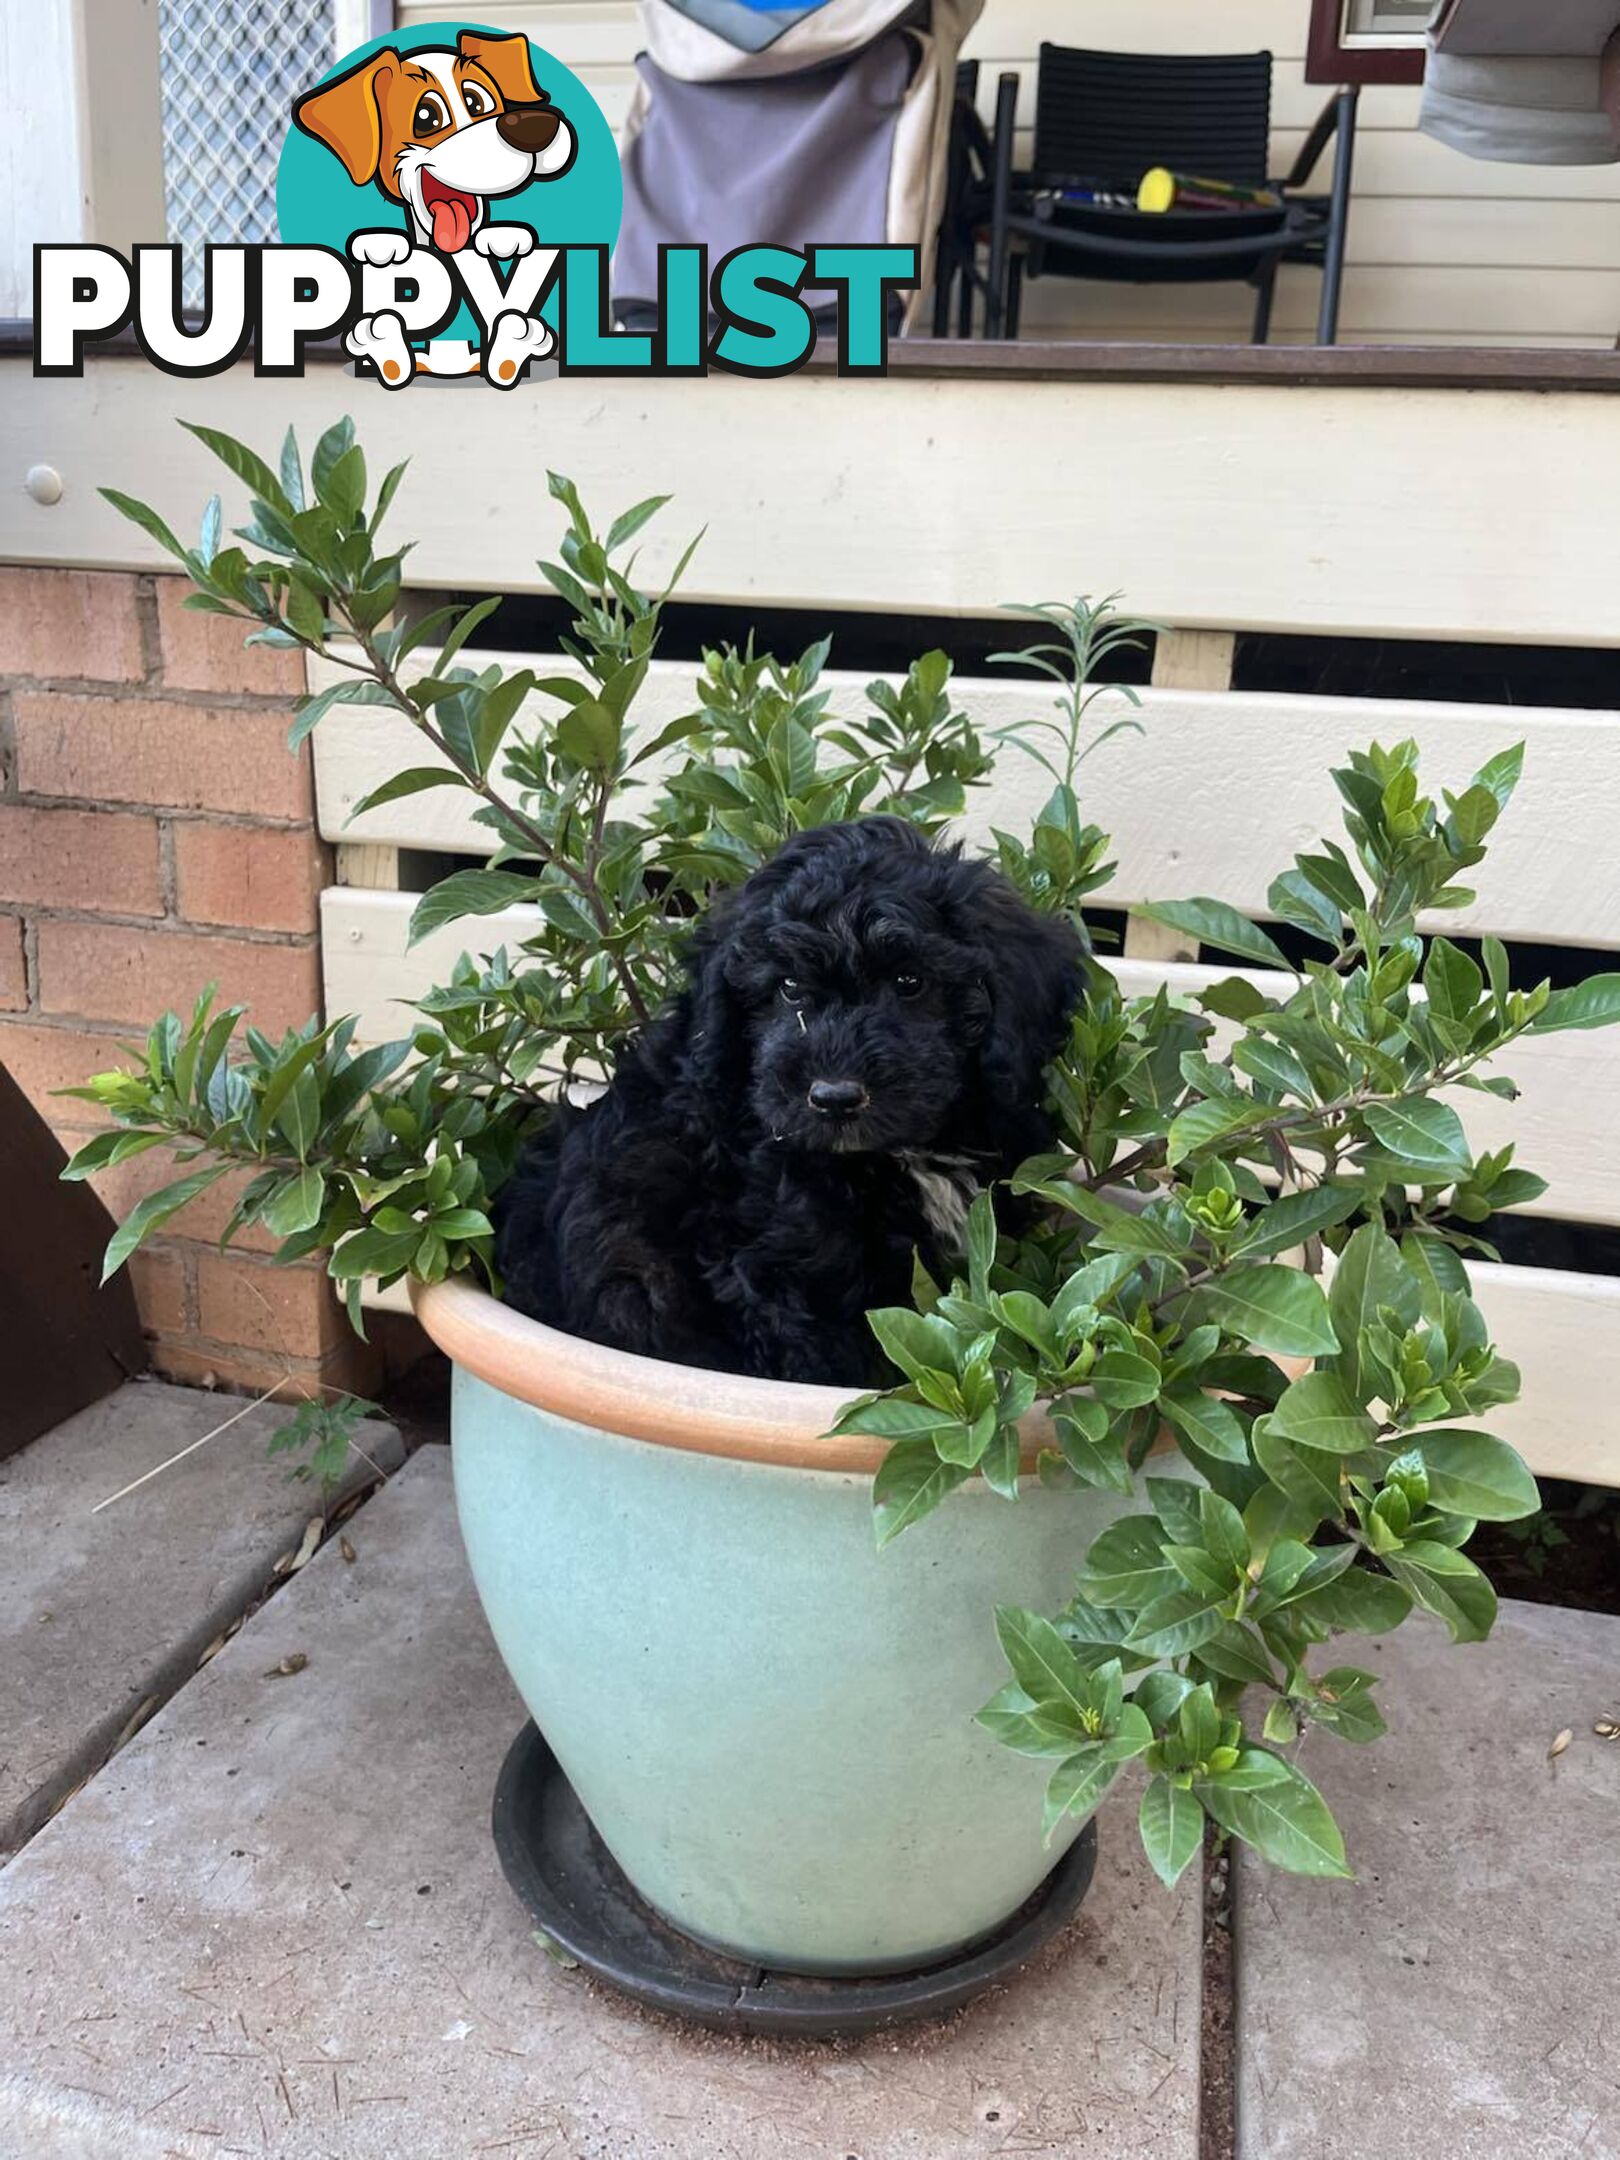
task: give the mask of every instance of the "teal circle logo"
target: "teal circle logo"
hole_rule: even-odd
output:
[[[504,278],[521,254],[573,245],[614,246],[623,202],[617,147],[607,120],[575,73],[522,35],[458,21],[431,21],[360,44],[296,101],[278,164],[276,195],[281,240],[347,252],[357,235],[393,235],[453,259],[465,249],[490,258]],[[464,305],[442,335],[477,343],[477,323]],[[387,261],[385,240],[362,243],[374,260]],[[555,325],[555,295],[539,311]]]

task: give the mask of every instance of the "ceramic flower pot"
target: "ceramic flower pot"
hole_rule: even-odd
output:
[[[454,1280],[418,1294],[417,1314],[454,1365],[453,1456],[460,1526],[490,1628],[520,1693],[605,1844],[643,1898],[687,1934],[752,1962],[811,1973],[891,1972],[941,1959],[999,1926],[1032,1894],[1078,1827],[1042,1846],[1040,1801],[1049,1765],[1010,1754],[974,1723],[974,1712],[1007,1678],[992,1622],[998,1601],[1053,1611],[1070,1595],[1078,1557],[1125,1503],[1094,1491],[1053,1491],[1029,1476],[1015,1505],[973,1480],[881,1554],[873,1546],[870,1488],[884,1442],[827,1435],[846,1393],[709,1373],[606,1350],[525,1319],[470,1285]]]

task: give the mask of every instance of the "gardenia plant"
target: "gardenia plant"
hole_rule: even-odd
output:
[[[973,1203],[961,1276],[870,1320],[902,1384],[851,1405],[840,1426],[892,1442],[873,1491],[879,1544],[912,1527],[972,1476],[1018,1500],[1021,1425],[1041,1431],[1040,1477],[1135,1502],[1077,1558],[1077,1595],[1055,1616],[1004,1607],[995,1617],[1011,1678],[978,1717],[1009,1748],[1050,1760],[1047,1828],[1089,1813],[1130,1761],[1142,1764],[1141,1833],[1150,1862],[1172,1884],[1199,1850],[1207,1817],[1287,1870],[1347,1874],[1341,1833],[1290,1751],[1310,1726],[1359,1743],[1384,1731],[1371,1672],[1330,1660],[1335,1635],[1384,1633],[1422,1607],[1464,1642],[1489,1633],[1497,1601],[1464,1549],[1477,1524],[1532,1513],[1537,1488],[1511,1446],[1466,1424],[1516,1397],[1519,1373],[1494,1350],[1464,1267],[1490,1217],[1545,1190],[1506,1150],[1476,1157],[1446,1089],[1515,1093],[1494,1061],[1521,1037],[1620,1019],[1620,976],[1518,989],[1496,939],[1474,957],[1416,920],[1472,901],[1463,883],[1519,780],[1520,750],[1500,754],[1455,795],[1429,796],[1408,742],[1351,754],[1336,774],[1347,838],[1298,856],[1269,889],[1267,914],[1299,932],[1310,956],[1296,965],[1264,929],[1214,898],[1166,902],[1144,912],[1269,974],[1222,979],[1189,1001],[1124,995],[1100,960],[1050,1085],[1060,1144],[1012,1181],[1046,1203],[1017,1237],[999,1226],[994,1192]],[[416,906],[411,935],[522,903],[535,911],[533,933],[429,992],[413,1039],[356,1050],[345,1018],[269,1039],[211,1000],[154,1025],[137,1068],[101,1075],[83,1091],[114,1120],[67,1168],[73,1178],[166,1144],[185,1174],[133,1210],[110,1244],[109,1272],[201,1189],[244,1164],[253,1171],[226,1234],[260,1223],[289,1262],[325,1250],[358,1327],[362,1279],[494,1278],[489,1204],[550,1094],[603,1068],[669,992],[692,918],[802,827],[883,809],[943,829],[1007,744],[1041,758],[1055,785],[1031,832],[996,835],[997,858],[1033,904],[1071,916],[1107,879],[1104,835],[1082,821],[1076,785],[1100,663],[1144,626],[1085,603],[1034,610],[1051,635],[1022,654],[1057,683],[1056,708],[987,735],[951,704],[947,658],[929,652],[852,718],[831,712],[821,643],[790,664],[730,647],[705,654],[691,710],[647,738],[632,721],[667,599],[641,590],[627,548],[665,499],[643,501],[598,534],[566,479],[550,481],[569,518],[559,562],[539,567],[574,612],[570,674],[544,678],[460,657],[496,603],[401,616],[403,549],[382,552],[377,535],[403,468],[370,497],[364,457],[346,420],[321,438],[306,475],[290,434],[275,469],[231,437],[193,430],[252,491],[253,522],[224,547],[217,497],[188,549],[148,507],[107,491],[196,581],[190,605],[248,622],[250,640],[319,654],[341,679],[299,704],[294,747],[340,702],[387,705],[412,723],[424,752],[355,809],[446,786],[473,794],[493,857],[432,887]]]

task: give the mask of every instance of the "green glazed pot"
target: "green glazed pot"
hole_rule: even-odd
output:
[[[1045,1764],[1010,1754],[974,1723],[974,1713],[1007,1678],[992,1622],[998,1601],[1053,1611],[1069,1597],[1079,1556],[1125,1503],[1092,1491],[1052,1491],[1028,1476],[1015,1505],[973,1480],[881,1554],[874,1549],[869,1486],[884,1443],[826,1436],[845,1393],[709,1373],[612,1352],[526,1320],[471,1286],[454,1280],[417,1295],[426,1331],[454,1359],[453,1455],[460,1526],[490,1629],[522,1697],[604,1842],[642,1897],[685,1932],[743,1959],[802,1972],[857,1975],[932,1963],[997,1928],[1030,1896],[1079,1828],[1068,1824],[1048,1848],[1040,1838]],[[1026,1435],[1027,1464],[1042,1435]]]

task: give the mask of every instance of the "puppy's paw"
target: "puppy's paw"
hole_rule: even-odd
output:
[[[521,379],[526,363],[546,357],[554,348],[555,339],[548,325],[519,311],[510,310],[498,316],[493,334],[485,351],[483,370],[487,380],[499,388],[510,389]]]
[[[515,260],[529,254],[537,244],[535,235],[529,227],[515,224],[491,224],[483,227],[474,236],[472,244],[475,251],[486,257]]]
[[[346,334],[344,340],[345,349],[358,360],[371,363],[379,380],[389,389],[398,389],[411,380],[416,362],[406,342],[402,317],[391,311],[384,311],[374,316],[360,318]]]
[[[401,230],[392,229],[362,232],[352,235],[348,243],[348,252],[356,260],[365,265],[384,267],[404,262],[412,250],[413,243],[409,234]]]

